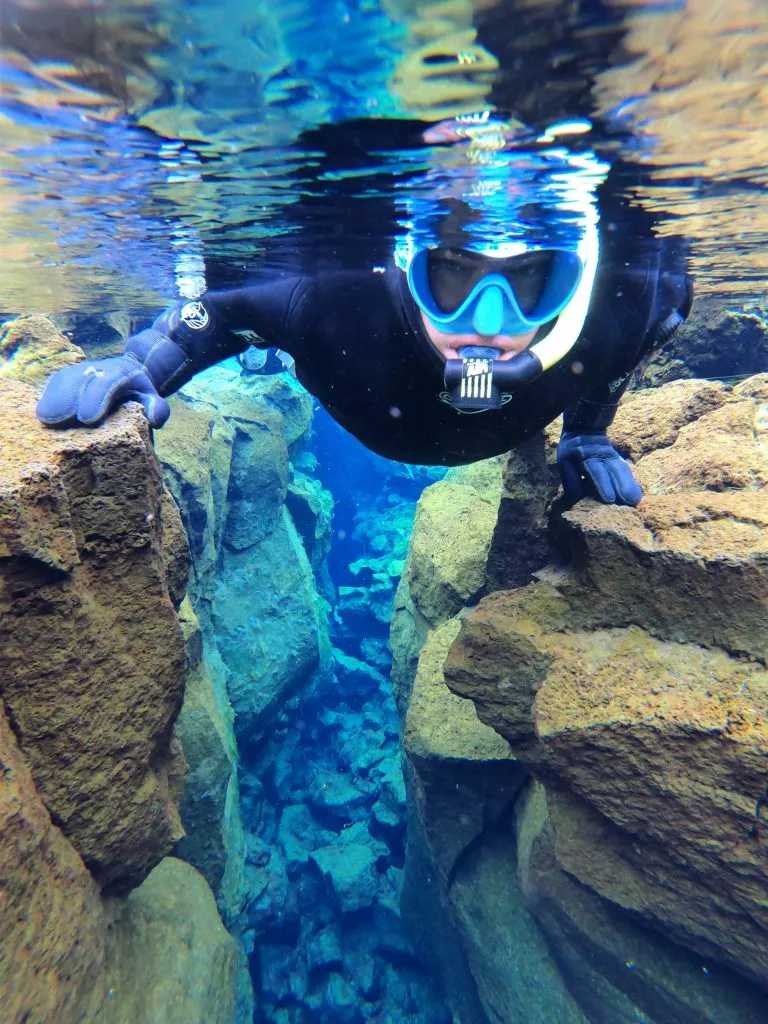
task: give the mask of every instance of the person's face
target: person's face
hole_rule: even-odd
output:
[[[465,346],[478,345],[488,346],[499,349],[502,354],[498,357],[502,361],[508,360],[528,348],[536,333],[536,328],[524,334],[512,335],[481,335],[477,333],[459,334],[443,332],[436,327],[422,311],[421,314],[422,323],[425,331],[431,342],[446,359],[460,359],[459,350]]]

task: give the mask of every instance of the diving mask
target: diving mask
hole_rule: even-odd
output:
[[[572,251],[555,249],[523,250],[507,256],[490,256],[475,251],[437,247],[423,249],[415,254],[407,270],[409,288],[417,304],[434,325],[443,333],[464,334],[474,333],[488,337],[499,334],[516,335],[529,332],[557,317],[574,296],[582,276],[583,264],[579,255]]]

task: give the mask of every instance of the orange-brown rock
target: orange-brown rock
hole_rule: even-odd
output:
[[[170,742],[171,729],[183,695],[184,646],[165,571],[162,546],[169,510],[146,422],[136,406],[128,406],[95,430],[50,431],[34,418],[35,394],[30,386],[10,380],[1,383],[0,412],[0,594],[0,694],[22,752],[46,807],[101,884],[130,885],[139,883],[183,833],[171,787],[179,773]]]
[[[532,912],[555,954],[568,986],[592,1024],[620,1021],[643,1020],[664,1024],[764,1024],[768,1010],[768,995],[740,976],[663,937],[571,875],[560,863],[560,852],[565,841],[580,836],[582,848],[598,866],[602,861],[600,825],[592,831],[584,824],[599,818],[583,802],[561,790],[547,789],[533,780],[519,798],[516,809],[517,851],[511,849],[507,862],[517,860],[519,881],[526,907]]]
[[[98,1005],[98,985],[103,965],[102,916],[98,887],[71,845],[53,824],[41,800],[4,714],[0,710],[0,834],[0,1001],[3,1024],[17,1024],[21,1021],[72,1024],[83,1019],[84,1004]]]
[[[538,583],[521,592],[492,594],[466,621],[464,636],[445,666],[450,687],[475,700],[482,721],[495,726],[529,766],[544,778],[579,795],[619,830],[605,829],[612,837],[589,835],[582,823],[568,831],[581,839],[566,858],[557,844],[564,867],[586,884],[710,956],[726,960],[768,980],[768,957],[763,937],[768,931],[768,913],[761,898],[768,876],[768,835],[764,835],[756,809],[768,782],[768,673],[760,664],[695,645],[658,640],[636,625],[610,629],[578,628],[579,614],[555,592],[541,594],[549,585]],[[718,899],[713,899],[710,879],[718,878]],[[742,917],[739,929],[733,927],[734,916]]]
[[[242,955],[235,940],[225,932],[206,882],[191,866],[167,857],[128,898],[103,897],[95,880],[45,808],[4,713],[0,710],[0,831],[0,1019],[7,1024],[231,1024],[236,994],[236,974]]]
[[[547,787],[549,824],[557,867],[598,897],[679,944],[768,986],[768,809],[768,464],[765,451],[767,379],[763,374],[733,389],[704,382],[682,382],[632,396],[617,419],[616,435],[632,453],[647,495],[637,508],[613,508],[585,500],[565,515],[559,538],[570,551],[570,567],[545,571],[531,586],[486,596],[467,616],[445,664],[445,680],[456,693],[474,700],[480,719],[508,740],[513,751]],[[670,1007],[661,984],[648,1004]],[[730,1019],[713,1012],[714,1001],[700,1020]],[[621,990],[635,998],[643,989],[628,983]],[[674,1020],[668,1007],[653,1020]],[[570,911],[561,905],[561,931]]]

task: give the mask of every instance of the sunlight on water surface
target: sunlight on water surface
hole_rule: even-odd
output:
[[[302,228],[303,244],[315,232],[319,261],[330,240],[371,242],[376,257],[390,248],[396,220],[381,211],[429,165],[429,150],[414,144],[414,127],[487,107],[502,109],[536,132],[563,118],[587,117],[593,122],[593,148],[601,158],[618,165],[625,190],[661,217],[659,231],[690,236],[698,294],[713,292],[742,305],[762,305],[766,290],[766,118],[768,111],[768,8],[762,0],[612,1],[603,8],[546,0],[421,3],[398,0],[299,3],[132,2],[93,4],[7,0],[1,11],[0,236],[4,266],[0,312],[153,309],[214,268],[218,284],[233,283],[256,264],[288,258],[274,240]]]

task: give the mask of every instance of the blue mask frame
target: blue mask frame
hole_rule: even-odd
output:
[[[430,289],[427,269],[428,249],[423,249],[414,254],[407,271],[409,289],[418,306],[438,329],[446,333],[461,334],[477,334],[485,336],[525,334],[554,319],[567,305],[573,297],[580,283],[584,268],[582,258],[571,250],[546,247],[546,251],[554,253],[552,269],[536,305],[527,315],[523,313],[512,286],[504,275],[492,270],[479,280],[456,310],[447,314],[436,305]],[[494,261],[489,257],[490,267]]]

